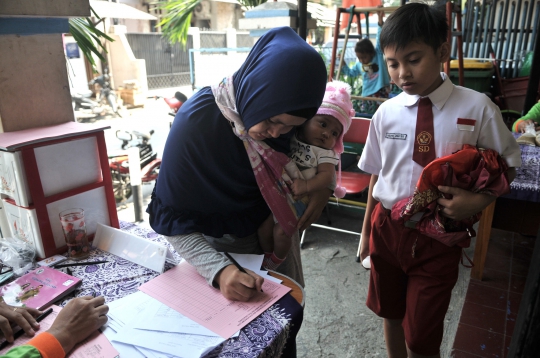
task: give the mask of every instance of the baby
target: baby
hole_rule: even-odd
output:
[[[350,127],[352,117],[355,113],[350,99],[351,89],[349,85],[340,81],[328,82],[322,104],[314,117],[298,128],[296,136],[291,139],[291,150],[289,156],[297,165],[302,174],[303,178],[294,179],[291,189],[295,200],[308,200],[309,194],[322,189],[335,186],[335,166],[339,164],[340,155],[343,151],[343,136]],[[291,238],[286,235],[280,225],[274,221],[271,214],[258,229],[258,235],[260,244],[265,253],[263,267],[274,270],[284,261],[291,246]],[[344,189],[337,187],[334,196],[342,198],[345,193]]]

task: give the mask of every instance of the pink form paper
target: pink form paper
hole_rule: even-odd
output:
[[[195,268],[185,261],[139,287],[140,290],[180,313],[214,332],[222,337],[227,339],[262,313],[292,289],[269,280],[265,280],[262,287],[264,292],[259,293],[248,302],[230,301],[223,296],[219,290],[209,286],[203,277],[197,272]]]
[[[83,341],[75,346],[74,349],[65,357],[72,358],[112,358],[119,357],[119,353],[111,344],[105,335],[97,330]],[[36,335],[49,329],[56,318],[62,307],[53,305],[49,308],[53,308],[53,312],[40,322],[40,328]],[[25,344],[33,338],[25,335],[25,334],[15,340],[14,344],[7,347],[0,351],[0,355],[4,355],[8,351],[14,347]]]

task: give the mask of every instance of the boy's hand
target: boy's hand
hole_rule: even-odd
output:
[[[445,194],[450,194],[451,198],[449,199],[440,198],[437,200],[438,204],[442,206],[440,213],[449,218],[458,221],[468,218],[480,212],[491,203],[496,200],[496,197],[491,195],[485,194],[473,193],[469,191],[455,187],[439,186],[438,189]]]

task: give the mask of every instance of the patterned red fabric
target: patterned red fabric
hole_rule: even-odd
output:
[[[428,96],[423,98],[420,98],[418,107],[414,146],[413,157],[413,161],[414,161],[423,167],[425,167],[436,158],[434,133],[433,120],[432,103]]]
[[[440,215],[437,200],[445,195],[437,189],[439,185],[449,186],[469,190],[475,193],[482,193],[497,196],[506,195],[510,190],[507,175],[508,166],[496,151],[489,149],[479,149],[470,145],[464,145],[463,149],[451,155],[437,159],[425,167],[418,181],[413,196],[401,200],[392,207],[392,219],[401,222],[405,225],[416,213],[424,213],[414,226],[423,234],[433,238],[449,246],[458,245],[462,247],[468,247],[470,243],[470,238],[475,235],[472,225],[481,218],[481,212],[459,222]]]

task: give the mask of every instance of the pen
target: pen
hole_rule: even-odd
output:
[[[228,252],[224,252],[225,256],[235,265],[238,270],[249,275],[244,268],[240,265],[239,264]],[[262,288],[261,291],[262,292],[263,292]]]
[[[59,268],[75,266],[81,266],[88,265],[99,264],[109,262],[107,261],[92,261],[90,262],[82,262],[66,264],[59,264],[52,267],[57,268]]]
[[[48,316],[53,310],[54,309],[50,308],[44,312],[35,319],[37,320],[35,321],[40,322]],[[14,337],[14,341],[25,333],[23,329],[18,330],[20,331],[15,332]],[[10,344],[7,340],[0,344],[0,350],[3,349],[9,345]]]

